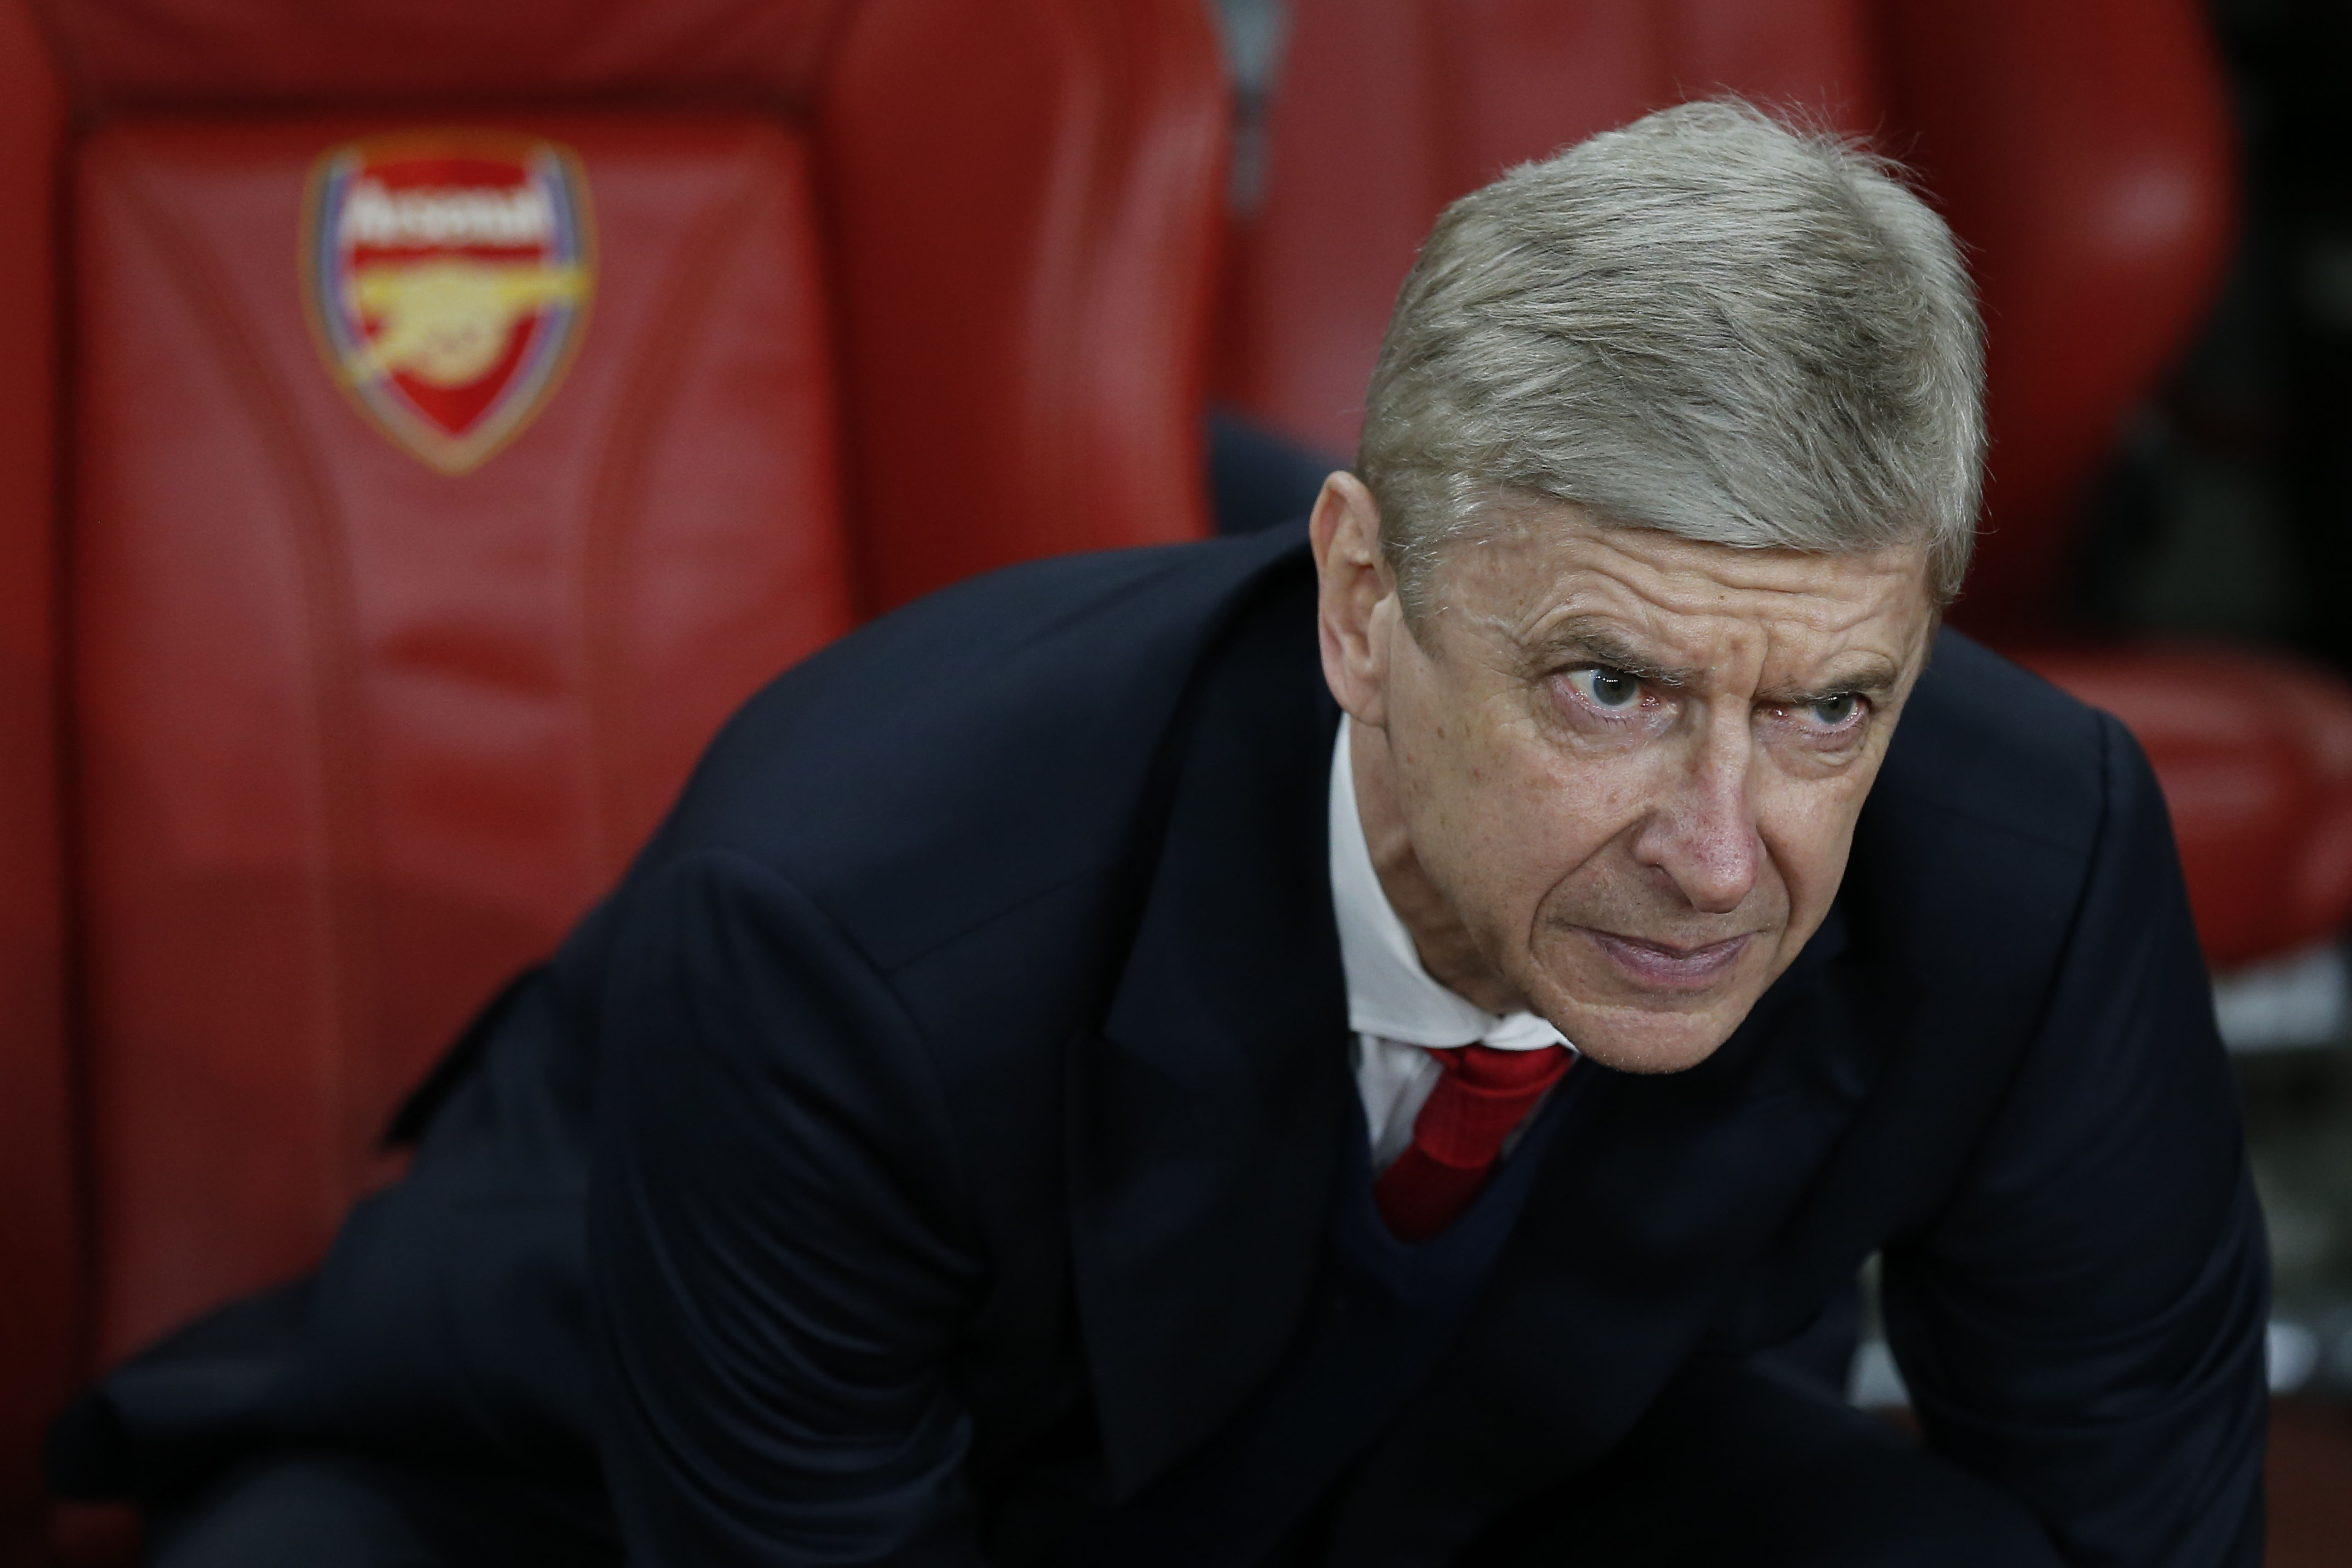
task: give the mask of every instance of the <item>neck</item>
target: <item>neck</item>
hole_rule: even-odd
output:
[[[1454,906],[1423,866],[1414,849],[1400,795],[1394,763],[1386,732],[1349,718],[1350,769],[1362,830],[1381,889],[1411,937],[1424,970],[1434,979],[1485,1011],[1499,1015],[1522,1010],[1528,1004],[1478,948]]]

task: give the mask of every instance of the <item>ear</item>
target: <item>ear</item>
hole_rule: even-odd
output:
[[[1310,539],[1318,574],[1318,632],[1326,680],[1339,705],[1358,721],[1383,728],[1390,641],[1402,617],[1395,585],[1380,549],[1378,506],[1367,487],[1352,473],[1339,471],[1327,477],[1310,518]]]

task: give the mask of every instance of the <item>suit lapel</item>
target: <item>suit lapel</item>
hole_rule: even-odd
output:
[[[1318,677],[1310,609],[1279,590],[1241,616],[1199,679],[1174,759],[1166,819],[1132,946],[1099,1032],[1075,1041],[1068,1073],[1072,1237],[1078,1305],[1102,1437],[1118,1494],[1126,1497],[1213,1433],[1280,1361],[1312,1287],[1349,1090],[1345,1002],[1328,879],[1327,769],[1338,715]]]
[[[1841,910],[1715,1058],[1685,1074],[1644,1078],[1580,1065],[1601,1075],[1570,1110],[1494,1279],[1454,1348],[1363,1462],[1337,1516],[1333,1560],[1367,1563],[1448,1562],[1486,1521],[1613,1447],[1701,1340],[1738,1274],[1767,1245],[1830,1156],[1916,1002],[1916,992],[1884,965],[1864,964],[1847,946]]]

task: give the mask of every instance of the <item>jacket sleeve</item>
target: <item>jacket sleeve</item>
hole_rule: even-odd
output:
[[[2162,800],[2147,762],[2121,725],[2103,717],[2106,804],[2079,906],[2042,1018],[1956,1198],[1925,1232],[1885,1252],[1885,1302],[1890,1338],[1933,1447],[2025,1500],[2074,1563],[2154,1568],[2257,1568],[2261,1555],[2268,1260],[2242,1142],[2237,1091],[2215,1028],[2211,998]]]
[[[589,1206],[589,1258],[604,1377],[603,1461],[633,1562],[650,1565],[978,1564],[961,1474],[970,1425],[945,1370],[981,1276],[942,1101],[925,1046],[883,982],[822,911],[777,876],[733,857],[698,855],[667,868],[633,893],[606,984],[600,1029],[603,1061]]]

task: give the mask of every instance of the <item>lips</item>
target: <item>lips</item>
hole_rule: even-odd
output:
[[[1752,938],[1751,932],[1696,947],[1679,947],[1586,928],[1585,933],[1626,977],[1647,990],[1701,991],[1727,974],[1736,964]]]

